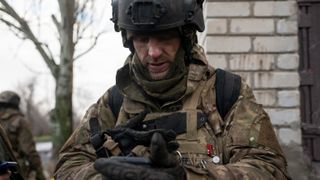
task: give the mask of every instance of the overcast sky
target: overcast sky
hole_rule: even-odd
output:
[[[74,65],[74,105],[78,110],[80,114],[83,114],[85,109],[94,102],[111,86],[115,83],[115,78],[116,70],[123,65],[125,59],[130,52],[123,47],[120,33],[113,32],[113,25],[110,20],[111,12],[110,2],[103,0],[96,0],[101,2],[100,8],[106,8],[104,11],[104,19],[99,19],[106,23],[96,28],[107,30],[107,33],[101,36],[96,47],[89,53],[77,60]],[[46,65],[34,47],[32,43],[18,39],[6,26],[0,24],[0,37],[1,41],[0,46],[0,91],[7,90],[15,90],[17,87],[25,84],[34,77],[37,85],[35,91],[38,102],[48,98],[49,103],[45,109],[49,109],[53,107],[54,99],[54,81]],[[49,38],[48,42],[54,42],[54,36],[50,35],[43,35],[48,29],[48,33],[52,26],[46,25],[40,34],[42,39]],[[41,13],[45,15],[49,15],[55,10],[50,3],[43,7]],[[52,45],[58,49],[58,46],[52,43]],[[47,24],[52,23],[48,21]],[[86,45],[79,45],[81,47]]]

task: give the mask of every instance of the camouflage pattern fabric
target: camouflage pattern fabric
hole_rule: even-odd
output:
[[[3,161],[16,161],[15,157],[14,157],[10,142],[7,136],[5,131],[0,124],[0,160]]]
[[[30,126],[25,118],[21,112],[15,109],[7,108],[9,109],[0,109],[0,123],[5,130],[12,145],[12,149],[14,154],[21,169],[21,171],[25,179],[31,179],[44,180],[45,178],[42,167],[40,157],[35,148],[35,143],[32,134],[30,130]]]
[[[270,119],[260,104],[257,104],[251,89],[243,81],[241,87],[240,96],[224,119],[221,118],[216,108],[215,75],[215,71],[213,67],[208,66],[202,48],[196,45],[193,50],[194,58],[203,62],[196,65],[190,65],[188,76],[187,91],[192,92],[191,95],[187,95],[180,101],[168,103],[158,108],[153,108],[148,120],[147,116],[146,121],[158,116],[167,115],[175,111],[189,111],[185,107],[188,102],[194,105],[197,111],[205,113],[208,117],[208,121],[205,125],[193,132],[197,136],[189,137],[188,132],[178,135],[177,139],[180,145],[179,150],[181,159],[187,175],[187,179],[289,179],[286,168],[286,161],[271,124]],[[97,103],[92,105],[87,112],[80,125],[64,145],[60,152],[58,163],[56,167],[55,174],[55,179],[91,179],[96,180],[101,179],[101,175],[93,168],[93,164],[96,159],[95,151],[90,142],[90,136],[89,119],[93,117],[98,118],[102,129],[112,128],[117,124],[121,124],[125,122],[130,118],[140,112],[149,107],[150,100],[146,104],[147,96],[140,101],[135,96],[139,89],[136,89],[134,85],[128,84],[126,88],[134,91],[121,91],[125,93],[124,100],[118,119],[115,119],[108,105],[108,91],[99,99]],[[193,101],[193,97],[198,101]]]
[[[0,124],[0,161],[1,163],[10,162],[17,162],[17,161],[13,153],[12,147],[10,143],[9,139],[5,131]],[[11,171],[10,180],[23,180],[23,178],[21,174],[21,170],[19,166],[19,164],[17,168],[16,167],[12,173]],[[0,175],[0,179],[3,178],[7,179],[6,178],[6,175],[2,176],[3,175]],[[11,170],[10,167],[9,170]]]

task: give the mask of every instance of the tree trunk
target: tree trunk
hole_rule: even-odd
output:
[[[74,12],[75,4],[74,0],[59,0],[59,4],[61,13],[61,17],[60,42],[61,46],[60,53],[60,62],[58,76],[56,80],[56,94],[55,113],[55,118],[58,127],[56,129],[53,142],[53,159],[58,153],[58,152],[64,143],[72,133],[73,127],[72,123],[73,119],[72,108],[72,100],[73,78],[73,65],[74,47],[73,36]]]
[[[19,33],[16,33],[16,31],[20,32],[25,36],[22,38],[26,38],[33,42],[33,43],[50,70],[56,82],[55,96],[55,107],[50,116],[55,126],[55,132],[53,138],[53,154],[52,159],[55,160],[59,150],[72,133],[73,129],[73,115],[72,111],[73,109],[72,105],[73,97],[72,99],[73,81],[73,64],[74,60],[90,51],[95,45],[101,33],[96,36],[94,42],[87,50],[82,53],[79,53],[77,57],[74,57],[74,50],[77,43],[82,37],[83,34],[91,23],[85,23],[84,27],[80,28],[79,21],[76,27],[79,28],[74,32],[75,17],[83,16],[88,7],[85,5],[92,3],[91,1],[85,1],[81,2],[74,0],[57,0],[60,10],[60,19],[53,15],[51,17],[59,32],[60,48],[60,61],[58,64],[46,43],[42,43],[33,32],[27,21],[18,14],[7,2],[7,0],[0,0],[1,7],[0,8],[0,22],[5,24],[12,29],[19,38]],[[7,16],[11,17],[13,21],[6,19]],[[82,3],[82,7],[78,5]]]

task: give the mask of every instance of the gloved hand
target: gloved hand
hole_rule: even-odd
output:
[[[147,180],[151,179],[156,180],[186,180],[186,174],[184,168],[180,166],[176,157],[172,154],[168,148],[168,144],[159,132],[154,132],[152,138],[150,145],[151,155],[150,159],[152,163],[151,166],[145,167],[147,166],[136,165],[125,163],[121,163],[117,161],[111,159],[105,158],[101,158],[95,161],[94,166],[95,169],[102,174],[104,180],[137,180],[135,179],[143,180]]]
[[[149,179],[156,180],[185,180],[185,171],[182,166],[178,166],[171,168],[147,168],[142,166],[129,164],[127,163],[122,163],[106,158],[99,158],[94,164],[94,166],[97,171],[102,174],[102,179],[105,180],[151,180]]]
[[[116,126],[116,128],[129,128],[134,129],[136,130],[140,128],[141,124],[141,123],[144,119],[145,117],[149,112],[148,110],[144,110],[146,111],[141,112],[136,116],[128,120],[127,121],[126,123]]]
[[[106,131],[106,135],[107,133],[113,140],[119,144],[119,147],[125,156],[129,154],[133,148],[137,146],[138,145],[149,146],[150,144],[151,138],[154,133],[156,132],[160,133],[165,139],[167,143],[175,139],[176,135],[175,131],[170,130],[158,129],[146,131],[141,130],[141,123],[149,111],[145,110],[134,117],[130,119],[124,124],[116,126],[114,129],[110,129]],[[172,143],[168,146],[172,149],[176,149],[178,148],[176,144]]]
[[[150,145],[150,160],[153,165],[159,167],[165,167],[169,168],[173,167],[178,166],[180,162],[176,153],[177,148],[178,150],[179,144],[175,141],[171,141],[169,142],[165,140],[162,134],[155,132],[152,137]]]
[[[172,149],[177,149],[177,145],[171,142],[171,141],[175,140],[176,135],[174,131],[170,130],[160,129],[151,130],[147,131],[138,131],[128,128],[124,128],[120,127],[122,128],[117,128],[108,130],[107,133],[115,142],[119,143],[119,147],[124,155],[128,155],[134,147],[138,145],[149,146],[151,141],[151,139],[154,133],[158,133],[162,135],[164,138],[166,142],[170,142],[169,144],[169,148]]]

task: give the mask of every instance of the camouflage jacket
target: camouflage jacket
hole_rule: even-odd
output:
[[[13,109],[9,108],[5,110],[3,108],[0,112],[0,123],[5,130],[12,145],[12,149],[20,167],[24,177],[29,177],[29,173],[33,171],[37,174],[38,179],[45,179],[42,170],[41,160],[39,155],[35,148],[35,142],[31,133],[30,126],[27,121],[23,115],[20,111]]]
[[[0,126],[0,160],[1,162],[8,161],[16,161],[15,157],[14,157],[11,145],[9,140],[4,129],[3,129],[1,125]]]
[[[17,162],[17,161],[13,153],[12,147],[5,131],[0,124],[0,162],[2,163],[10,161],[13,162]],[[10,179],[17,180],[23,180],[22,174],[20,169],[19,164],[17,168],[18,169],[14,168],[14,172],[11,174]],[[1,180],[1,176],[0,174],[0,178]],[[10,168],[9,169],[10,171]]]
[[[201,111],[206,114],[209,120],[199,129],[190,128],[184,133],[176,136],[180,146],[178,150],[188,162],[184,164],[187,174],[187,179],[287,179],[286,165],[286,161],[276,137],[269,118],[261,105],[257,104],[251,89],[242,81],[239,98],[223,120],[216,109],[215,70],[208,65],[200,48],[196,58],[207,65],[190,65],[187,85],[189,90],[193,90],[191,94],[176,102],[167,103],[160,108],[147,115],[145,121],[177,111],[192,113]],[[101,179],[101,175],[94,170],[93,164],[96,159],[95,151],[90,142],[90,134],[89,119],[93,117],[98,118],[102,129],[112,128],[117,124],[121,124],[131,117],[140,112],[149,106],[145,99],[142,101],[136,98],[137,92],[132,92],[132,88],[125,88],[131,91],[121,90],[124,94],[124,100],[117,120],[115,118],[108,104],[108,97],[111,91],[107,91],[97,102],[90,107],[80,125],[65,144],[61,150],[55,174],[56,179]],[[212,145],[212,154],[208,155],[208,144]],[[182,102],[181,108],[175,105],[180,102]],[[195,125],[190,121],[190,127]],[[208,163],[203,164],[204,160]]]

